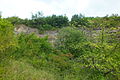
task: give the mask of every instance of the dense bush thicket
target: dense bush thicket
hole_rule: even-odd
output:
[[[72,27],[74,28],[68,27],[66,28],[64,28],[59,31],[55,46],[56,46],[56,48],[61,50],[62,51],[66,53],[70,53],[74,55],[74,56],[78,56],[82,55],[83,52],[84,54],[84,50],[81,46],[88,41],[87,40],[87,39],[84,32],[80,30],[77,29],[79,28]]]
[[[14,31],[14,27],[10,22],[6,21],[8,20],[0,19],[0,58],[4,55],[6,55],[6,51],[9,51],[9,54],[15,45],[16,43],[16,41],[13,34],[14,34],[13,29]]]
[[[26,25],[30,24],[33,25],[31,21],[35,21],[34,26],[40,28],[38,25],[46,25],[50,27],[54,26],[55,27],[63,27],[69,24],[64,24],[65,20],[67,19],[61,20],[65,17],[59,16],[57,16],[53,15],[54,18],[48,17],[41,17],[39,12],[39,17],[38,15],[34,15],[32,20],[22,20],[18,18],[10,18],[6,20],[7,19],[0,19],[0,80],[120,80],[120,41],[119,34],[120,36],[119,30],[120,29],[115,26],[120,26],[111,20],[113,23],[109,22],[109,20],[104,22],[105,18],[91,18],[91,20],[89,26],[90,28],[92,22],[93,24],[94,22],[94,29],[96,29],[95,25],[101,29],[100,32],[94,31],[94,30],[89,32],[85,27],[84,27],[83,31],[81,28],[77,28],[73,27],[73,25],[75,25],[79,27],[78,25],[87,27],[87,25],[83,23],[73,24],[71,27],[61,28],[56,38],[55,45],[51,45],[48,40],[47,37],[41,38],[37,36],[34,34],[23,34],[23,33],[16,35],[14,33],[14,27],[12,24],[16,25],[17,24],[25,23]],[[48,18],[48,22],[52,20],[53,19],[52,23],[47,24],[41,23],[39,21],[41,21]],[[46,29],[50,29],[44,26],[42,28]],[[115,19],[119,19],[118,16],[115,16]],[[79,21],[78,19],[73,19],[74,23],[74,20]],[[84,20],[88,20],[86,17],[85,19],[81,19]],[[114,30],[117,32],[109,32],[112,31]],[[92,33],[91,36],[88,34]],[[112,26],[115,28],[110,28]],[[36,21],[37,21],[39,22],[37,24]],[[107,18],[110,19],[110,17]],[[20,22],[18,21],[21,20]],[[98,22],[100,21],[101,23]],[[29,22],[27,23],[24,22]]]
[[[77,27],[84,27],[97,29],[101,29],[101,27],[108,28],[115,27],[119,27],[120,23],[120,16],[117,14],[113,14],[110,16],[107,15],[103,17],[85,17],[84,15],[80,14],[81,15],[76,14],[72,16],[70,24],[71,23],[73,25]]]
[[[46,30],[51,30],[59,28],[65,27],[69,25],[69,21],[67,16],[59,15],[60,16],[55,15],[44,17],[46,16],[43,16],[41,12],[39,12],[35,14],[32,14],[32,18],[30,19],[22,19],[18,17],[15,16],[6,18],[6,19],[12,23],[14,25],[20,24],[24,24],[30,27],[35,28],[36,28],[43,31]]]
[[[48,41],[47,37],[43,38],[40,38],[33,34],[28,35],[26,34],[19,34],[17,37],[18,42],[18,46],[15,48],[17,48],[14,54],[14,55],[17,59],[22,57],[26,57],[26,56],[30,58],[33,57],[38,57],[39,58],[41,54],[46,53],[47,54],[51,53],[52,47],[51,49],[51,45]]]
[[[9,21],[14,25],[20,24],[24,24],[30,27],[37,28],[41,31],[47,30],[51,30],[60,28],[69,26],[73,26],[81,28],[86,28],[84,27],[96,29],[101,29],[101,27],[108,28],[115,27],[119,27],[120,23],[120,16],[117,14],[113,14],[110,16],[107,15],[103,17],[85,17],[85,16],[81,14],[77,14],[73,15],[70,21],[69,20],[67,16],[63,15],[59,15],[45,16],[47,17],[43,16],[42,12],[37,12],[36,14],[32,14],[32,15],[31,19],[22,19],[18,17],[16,17],[16,16],[5,18]]]

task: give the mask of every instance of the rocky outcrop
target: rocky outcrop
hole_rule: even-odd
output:
[[[48,36],[48,40],[52,43],[54,43],[56,36],[58,32],[56,30],[54,31],[46,31],[42,34],[40,34],[38,29],[34,28],[31,28],[24,25],[16,25],[15,29],[14,30],[15,34],[23,33],[27,34],[34,33],[38,36],[41,37]]]
[[[31,28],[24,25],[16,25],[15,30],[14,28],[14,32],[17,34],[22,33],[30,34],[31,33],[39,34],[39,33],[38,29],[34,28]]]

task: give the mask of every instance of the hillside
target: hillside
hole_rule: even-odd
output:
[[[91,17],[84,17],[79,16],[75,17],[70,21],[68,21],[66,16],[58,16],[52,15],[54,16],[43,17],[39,17],[31,19],[21,19],[17,17],[1,18],[0,21],[0,80],[120,80],[120,45],[120,20],[119,22],[120,16],[98,17],[93,18]]]

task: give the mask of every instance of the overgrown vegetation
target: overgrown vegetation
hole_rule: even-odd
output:
[[[120,22],[120,16],[116,15],[101,17],[85,17],[82,15],[74,15],[69,23],[67,16],[57,16],[55,15],[46,17],[42,16],[42,14],[38,12],[38,14],[32,15],[32,19],[21,19],[17,17],[11,17],[3,19],[2,17],[0,20],[0,80],[120,80],[120,28],[119,30]],[[14,34],[14,26],[18,24],[23,24],[27,25],[31,27],[37,28],[43,31],[45,30],[49,30],[58,29],[59,31],[55,41],[53,45],[48,41],[48,36],[42,38],[34,34],[26,34],[22,33],[18,34]]]

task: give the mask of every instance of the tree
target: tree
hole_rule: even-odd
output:
[[[48,41],[47,37],[41,38],[40,38],[34,34],[22,34],[24,33],[20,34],[17,36],[18,43],[18,47],[16,51],[15,50],[16,54],[15,52],[14,55],[16,58],[27,57],[29,58],[34,57],[36,58],[37,56],[38,58],[42,55],[40,54],[46,53],[46,54],[50,53],[52,48],[51,49],[51,45]]]
[[[43,13],[38,11],[36,14],[33,14],[32,12],[32,19],[36,19],[42,17],[43,17]]]
[[[108,77],[110,76],[108,75],[114,76],[114,78],[115,80],[119,80],[120,79],[119,75],[120,71],[120,52],[119,54],[120,50],[120,41],[114,42],[114,40],[111,44],[111,42],[107,42],[107,38],[109,38],[110,36],[106,34],[110,34],[108,33],[102,32],[106,30],[104,30],[102,31],[101,32],[99,38],[99,39],[96,44],[96,42],[91,42],[86,46],[90,46],[86,48],[89,48],[90,49],[89,52],[91,53],[87,54],[84,54],[78,58],[78,60],[81,66],[85,68],[91,69],[97,71],[102,74],[105,78]],[[106,38],[104,38],[105,36]]]
[[[6,18],[4,18],[10,22],[14,25],[18,24],[22,24],[23,20],[20,18],[16,16],[11,17]]]
[[[71,24],[77,27],[81,27],[82,26],[83,27],[84,26],[88,27],[88,18],[81,14],[77,15],[79,14],[76,14],[72,16],[71,20]]]
[[[55,28],[59,28],[68,26],[69,23],[67,22],[69,21],[68,18],[68,17],[60,15],[61,16],[51,15],[53,16],[48,16],[46,17],[41,14],[43,13],[38,12],[37,14],[33,15],[32,14],[32,19],[28,21],[30,22],[29,26],[32,27],[38,28],[39,30],[43,30],[42,31],[47,29],[48,30]],[[47,28],[46,29],[46,27],[47,27]]]
[[[14,27],[9,21],[8,21],[4,19],[0,19],[0,53],[3,53],[1,54],[0,55],[0,57],[4,55],[9,52],[9,54],[12,50],[12,49],[15,45],[14,32],[13,33]]]
[[[56,43],[55,45],[57,49],[61,50],[61,51],[66,53],[70,53],[77,57],[78,56],[82,55],[84,52],[84,50],[82,48],[83,44],[86,43],[87,39],[84,32],[81,31],[77,29],[79,28],[75,28],[67,27],[66,28],[62,28],[58,34],[57,36]]]
[[[48,24],[54,27],[59,28],[65,27],[68,26],[68,21],[69,21],[67,16],[65,16],[59,15],[61,16],[51,15],[53,16],[46,17],[47,24]]]

